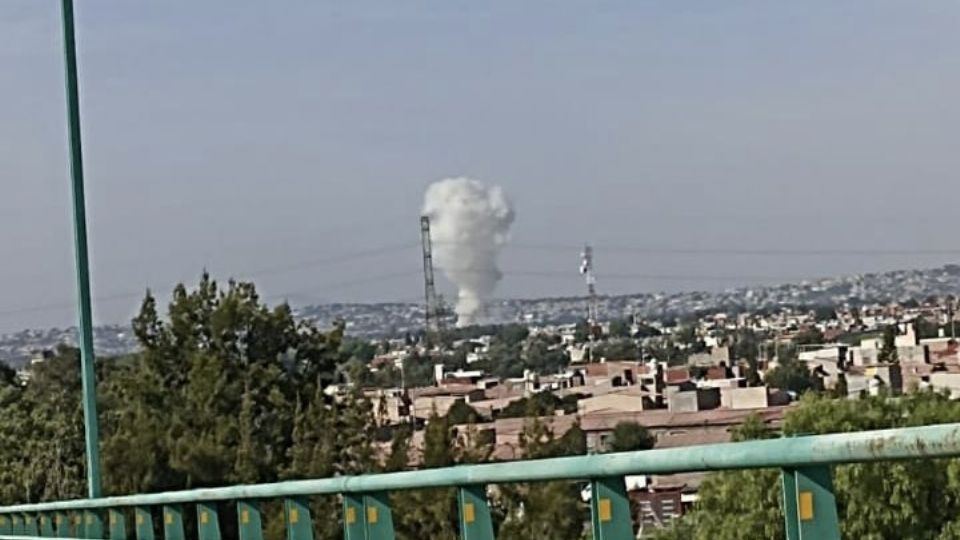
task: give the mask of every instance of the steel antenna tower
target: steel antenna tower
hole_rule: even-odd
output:
[[[421,216],[420,220],[425,292],[425,329],[429,340],[429,335],[438,333],[442,328],[442,311],[439,297],[436,291],[434,275],[430,221],[429,216]]]
[[[596,295],[596,278],[593,269],[593,251],[591,246],[587,243],[581,255],[581,260],[580,273],[584,276],[587,287],[588,294],[587,321],[591,328],[591,333],[593,327],[598,321],[598,307]]]
[[[587,353],[589,362],[593,362],[593,343],[595,340],[596,325],[598,324],[598,308],[596,296],[596,279],[593,270],[593,249],[588,243],[581,254],[581,258],[580,273],[584,276],[588,292],[587,316],[588,336],[590,343]]]

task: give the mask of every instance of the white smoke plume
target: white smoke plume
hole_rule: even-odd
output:
[[[458,326],[467,326],[483,322],[486,312],[485,303],[491,296],[502,275],[497,265],[498,254],[508,240],[509,230],[515,216],[512,206],[499,186],[489,186],[476,180],[461,177],[444,179],[431,184],[425,194],[423,214],[430,218],[434,257],[437,265],[458,288],[458,300],[455,308]]]

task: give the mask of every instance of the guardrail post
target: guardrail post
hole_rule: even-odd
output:
[[[56,536],[59,538],[66,538],[70,537],[70,527],[69,516],[64,512],[57,512],[55,515],[55,520]]]
[[[308,501],[304,498],[297,497],[284,499],[284,508],[287,536],[287,540],[313,540],[313,530]]]
[[[221,535],[217,509],[215,503],[197,503],[197,518],[198,540],[221,540]]]
[[[786,540],[799,540],[799,521],[797,516],[796,483],[795,474],[793,470],[789,469],[781,469],[781,481],[783,497],[783,510],[785,521],[785,532]]]
[[[461,540],[494,540],[494,535],[491,516],[489,509],[485,485],[459,486],[458,491],[459,521]]]
[[[345,540],[394,540],[395,534],[387,493],[371,493],[359,495],[343,494],[343,510],[344,536]]]
[[[42,511],[39,516],[39,535],[43,537],[51,538],[56,536],[53,519],[51,514]]]
[[[70,519],[71,528],[70,526],[69,536],[73,538],[83,538],[84,522],[84,511],[73,512]]]
[[[237,510],[239,526],[239,540],[263,540],[262,521],[258,503],[255,501],[237,501]]]
[[[24,529],[24,533],[28,536],[36,537],[39,536],[38,520],[38,516],[34,514],[25,514],[24,517],[25,526]]]
[[[366,540],[394,540],[395,534],[388,494],[384,492],[375,492],[363,496],[365,510]]]
[[[125,517],[122,509],[108,509],[109,540],[126,540],[127,534],[126,535]]]
[[[839,523],[835,497],[833,491],[830,466],[812,466],[786,469],[782,470],[782,481],[785,523],[787,540],[840,540]]]
[[[103,522],[102,516],[100,510],[86,510],[83,517],[85,524],[83,527],[83,538],[94,539],[100,539],[104,537]]]
[[[163,508],[164,540],[186,540],[185,537],[182,512],[182,508],[178,505],[165,505]]]
[[[591,510],[593,534],[594,540],[630,540],[634,538],[631,512],[623,476],[600,478],[591,480]]]
[[[362,496],[357,496],[350,494],[343,494],[343,516],[344,540],[365,540],[365,529],[363,515],[364,509]]]
[[[150,507],[136,507],[134,512],[135,514],[135,531],[137,540],[154,540],[155,536],[153,519]]]

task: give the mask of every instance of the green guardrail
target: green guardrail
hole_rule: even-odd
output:
[[[339,495],[342,500],[341,520],[346,540],[389,540],[395,538],[388,493],[401,490],[443,487],[457,488],[461,538],[465,540],[493,540],[494,534],[486,488],[489,484],[570,480],[590,482],[593,537],[598,540],[625,540],[635,538],[624,476],[760,468],[781,468],[787,540],[839,540],[839,523],[829,467],[834,464],[960,456],[960,423],[920,427],[695,446],[681,448],[461,466],[395,473],[344,477],[53,502],[0,507],[0,538],[45,538],[126,539],[131,526],[137,540],[155,540],[155,531],[162,530],[164,540],[184,540],[184,507],[193,506],[198,540],[221,540],[219,509],[223,503],[235,503],[240,540],[263,540],[260,501],[282,498],[287,540],[313,540],[313,530],[308,497],[316,495]]]

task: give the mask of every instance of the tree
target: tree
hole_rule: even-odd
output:
[[[960,524],[960,460],[913,460],[909,461],[833,466],[833,480],[839,513],[842,538],[944,540],[957,538]],[[782,539],[784,535],[779,470],[761,470],[714,473],[701,485],[700,498],[692,514],[684,518],[675,530],[664,533],[660,538],[667,539],[689,538],[727,540]],[[923,391],[891,400],[884,396],[870,396],[857,401],[831,399],[813,394],[805,395],[799,406],[786,415],[783,430],[785,435],[830,433],[960,422],[960,403],[952,401],[947,396],[929,391]],[[743,432],[735,437],[750,436],[770,437],[769,431],[757,420],[744,425]]]
[[[460,400],[454,403],[447,412],[447,420],[452,425],[474,424],[479,422],[483,419],[478,412],[464,401]]]
[[[915,335],[916,335],[918,339],[923,339],[936,338],[940,337],[940,327],[936,322],[930,321],[922,316],[918,316],[913,323]]]
[[[523,540],[535,538],[545,538],[561,540],[580,540],[587,515],[587,507],[581,502],[578,485],[567,482],[546,482],[526,485],[515,485],[503,486],[499,502],[505,517],[496,538],[506,540]],[[556,439],[551,429],[536,418],[527,422],[520,436],[520,447],[524,457],[532,459],[584,454],[586,450],[585,434],[578,426],[574,426],[561,439]]]
[[[818,321],[830,321],[837,320],[837,316],[836,307],[832,305],[818,305],[813,308],[814,317]]]
[[[896,345],[897,327],[894,325],[889,325],[884,328],[882,339],[882,344],[881,349],[878,354],[878,360],[883,363],[894,363],[898,362],[898,353]]]
[[[794,336],[793,341],[797,346],[812,345],[816,345],[824,343],[825,339],[823,332],[815,326],[806,326]]]
[[[585,320],[580,320],[575,324],[574,333],[574,338],[575,342],[579,343],[583,343],[589,340],[592,332],[589,323]]]
[[[550,391],[542,391],[534,394],[529,397],[523,398],[513,401],[500,411],[499,418],[510,418],[533,417],[549,416],[553,415],[558,408],[563,406],[563,401]]]
[[[795,348],[781,348],[777,366],[764,374],[764,382],[769,386],[802,394],[807,391],[819,389],[819,381],[811,372],[805,363],[798,360]]]
[[[790,362],[778,366],[768,371],[764,376],[764,381],[769,386],[801,394],[809,390],[817,389],[818,380],[812,375],[810,371],[802,362]]]
[[[609,327],[609,336],[616,338],[627,338],[631,337],[631,325],[629,320],[617,319],[610,322]]]
[[[608,448],[609,452],[623,452],[641,450],[653,449],[656,438],[643,426],[635,422],[629,421],[623,421],[616,424],[612,432]]]
[[[566,368],[570,362],[568,354],[560,347],[558,342],[549,340],[543,336],[536,336],[528,341],[522,353],[523,365],[523,369],[528,369],[534,372],[543,374],[560,372]]]
[[[458,514],[455,491],[449,488],[440,488],[405,492],[391,499],[396,509],[394,513],[398,537],[402,539],[417,540],[427,539],[457,540],[457,518]],[[455,448],[455,433],[448,419],[438,415],[435,409],[426,423],[424,435],[423,468],[448,467],[456,462]]]
[[[594,348],[594,359],[605,358],[609,360],[638,360],[640,354],[638,345],[631,339],[613,339],[600,343]]]

